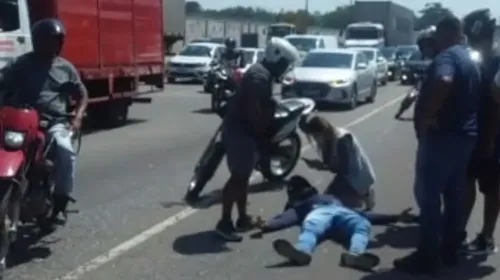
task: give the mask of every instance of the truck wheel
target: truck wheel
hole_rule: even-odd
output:
[[[106,115],[106,126],[109,127],[117,127],[125,125],[128,117],[129,109],[130,104],[126,103],[126,102],[121,101],[119,102],[115,102],[111,103],[107,106]]]

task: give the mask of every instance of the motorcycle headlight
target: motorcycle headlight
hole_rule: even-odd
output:
[[[16,149],[20,148],[23,144],[25,139],[25,134],[21,132],[11,131],[7,130],[4,134],[4,142],[5,146],[12,149]]]

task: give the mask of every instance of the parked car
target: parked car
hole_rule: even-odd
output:
[[[414,52],[419,50],[417,45],[400,45],[396,47],[396,60],[402,61],[403,62],[407,60]]]
[[[377,48],[360,47],[350,48],[355,49],[365,54],[369,61],[369,68],[374,68],[377,76],[377,82],[382,85],[386,85],[388,81],[388,65],[387,61],[383,56],[379,49]]]
[[[209,43],[224,44],[226,40],[226,38],[222,37],[210,37],[212,38],[207,38],[195,39],[190,42],[190,44],[193,43]]]
[[[399,60],[398,62],[396,55],[397,51],[397,47],[389,46],[391,47],[385,47],[381,48],[381,52],[383,56],[384,56],[388,63],[388,79],[389,81],[393,81],[397,80],[401,73],[401,69],[402,65],[401,64]]]
[[[245,63],[246,61],[246,66],[242,69],[239,70],[240,74],[242,75],[250,66],[254,64],[258,61],[263,57],[264,53],[263,49],[255,48],[242,48],[243,56]],[[213,74],[216,69],[219,66],[215,65],[214,66],[213,68],[212,66],[204,81],[203,88],[204,92],[209,93],[213,92],[215,77]]]
[[[370,62],[363,52],[353,49],[317,49],[309,52],[300,63],[300,64],[284,77],[282,84],[282,94],[283,98],[292,97],[305,97],[310,98],[319,103],[324,103],[333,104],[338,103],[346,105],[350,109],[357,108],[358,102],[363,101],[374,102],[377,92],[377,79],[374,70],[369,67]]]
[[[175,83],[178,78],[187,78],[198,81],[203,82],[209,71],[211,66],[214,62],[219,60],[220,56],[224,49],[224,45],[213,43],[193,43],[187,45],[175,56],[171,58],[167,64],[167,78],[169,83]]]
[[[420,51],[414,51],[409,57],[402,69],[401,80],[401,84],[406,85],[415,84],[419,79],[425,72],[430,64],[430,60],[424,60]]]
[[[287,40],[293,45],[300,51],[302,58],[308,52],[313,49],[318,49],[329,48],[329,49],[338,47],[337,40],[335,36],[316,35],[310,34],[293,34],[283,37]]]
[[[243,68],[243,72],[249,68],[252,65],[256,63],[262,59],[264,55],[264,50],[260,48],[242,48],[244,59],[246,63],[246,65],[244,69]]]

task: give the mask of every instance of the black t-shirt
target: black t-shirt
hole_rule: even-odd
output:
[[[247,119],[249,107],[248,106],[248,97],[252,98],[257,97],[262,105],[271,104],[273,103],[272,94],[274,79],[270,72],[260,63],[256,63],[247,70],[243,76],[239,88],[234,96],[230,100],[228,106],[228,111],[225,117],[225,122],[231,126],[247,126],[250,120]]]

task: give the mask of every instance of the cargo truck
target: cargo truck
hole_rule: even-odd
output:
[[[342,30],[339,37],[341,45],[347,47],[376,47],[414,44],[415,37],[414,32],[415,15],[412,10],[390,1],[356,1],[353,8],[352,21],[344,30]]]
[[[74,64],[89,92],[89,104],[87,115],[94,124],[109,126],[117,126],[125,123],[128,116],[129,108],[134,102],[151,103],[151,98],[140,96],[151,91],[140,90],[140,83],[146,83],[162,90],[164,78],[164,55],[162,9],[162,0],[0,0],[0,67],[19,56],[32,50],[30,27],[36,21],[45,18],[58,18],[66,25],[67,35],[62,56]]]

